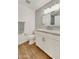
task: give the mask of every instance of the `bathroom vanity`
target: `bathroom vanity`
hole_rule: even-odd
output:
[[[39,48],[42,49],[45,53],[48,54],[52,59],[60,59],[60,10],[59,10],[59,4],[57,4],[58,7],[56,7],[57,9],[56,11],[55,8],[52,9],[53,10],[52,12],[48,12],[49,9],[51,9],[52,8],[52,5],[51,8],[49,7],[46,9],[42,10],[45,11],[41,14],[37,12],[37,18],[36,18],[36,31],[35,31],[35,36],[36,36],[36,44]],[[38,10],[40,12],[39,10]],[[48,10],[46,11],[46,10]],[[54,9],[54,10],[53,9]],[[40,15],[41,15],[41,16]]]
[[[61,31],[57,30],[53,30],[43,29],[37,29],[35,33],[36,35],[36,45],[41,49],[53,59],[60,59],[60,33],[59,32]]]

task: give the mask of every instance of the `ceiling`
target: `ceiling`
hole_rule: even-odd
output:
[[[47,3],[51,1],[52,0],[27,0],[28,1],[26,2],[26,0],[22,0],[18,0],[18,3],[21,5],[27,6],[31,8],[36,10],[37,9],[41,7]],[[29,1],[31,2],[29,3],[27,3]]]

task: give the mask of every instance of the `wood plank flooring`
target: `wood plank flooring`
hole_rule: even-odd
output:
[[[53,59],[51,58],[40,49],[34,44],[33,45],[29,45],[28,42],[26,42],[18,46],[18,58],[21,59]]]

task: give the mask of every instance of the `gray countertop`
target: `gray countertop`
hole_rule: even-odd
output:
[[[37,29],[36,31],[44,32],[47,33],[56,35],[60,36],[60,30],[52,30],[44,29],[40,28],[42,29]]]

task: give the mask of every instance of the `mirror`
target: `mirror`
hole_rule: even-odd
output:
[[[43,26],[60,26],[60,11],[55,11],[50,13],[49,13],[42,16],[42,22]]]

